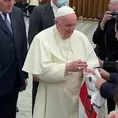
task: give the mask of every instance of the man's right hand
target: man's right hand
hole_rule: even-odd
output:
[[[110,80],[110,74],[108,72],[101,68],[97,69],[99,70],[101,77],[107,81]]]
[[[75,72],[82,71],[87,68],[87,63],[84,61],[79,60],[77,61],[73,61],[66,64],[66,72]]]
[[[104,27],[107,21],[111,19],[112,17],[111,12],[110,11],[106,11],[100,25],[101,25],[101,28],[104,29]]]

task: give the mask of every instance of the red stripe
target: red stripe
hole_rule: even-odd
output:
[[[92,107],[91,102],[89,98],[88,97],[88,93],[86,83],[84,83],[81,88],[80,93],[80,98],[82,103],[84,107],[85,112],[87,116],[87,118],[96,118],[97,115],[94,109],[93,110],[93,105]],[[92,108],[92,112],[90,112],[91,110]]]

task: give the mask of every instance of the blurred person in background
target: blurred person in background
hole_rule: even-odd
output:
[[[116,37],[115,36],[115,22],[117,21],[115,21],[118,15],[118,0],[110,0],[108,6],[108,10],[110,11],[106,11],[103,17],[100,21],[96,30],[93,35],[93,41],[96,45],[95,51],[98,57],[102,60],[107,61],[105,60],[110,61],[114,61],[113,63],[118,60],[118,41]],[[115,105],[114,101],[111,101],[107,100],[108,106],[108,112],[109,112],[115,109]],[[104,67],[103,68],[109,72],[114,72],[114,69],[115,69],[116,72],[116,69],[114,68],[111,68],[110,69],[105,67],[105,65],[103,65]],[[108,62],[107,63],[108,65]]]
[[[14,7],[14,0],[0,0],[0,43],[0,117],[3,118],[16,118],[16,107],[19,91],[25,90],[26,86],[26,81],[28,76],[27,73],[23,72],[22,69],[27,52],[27,42],[26,33],[25,24],[22,12],[19,8]]]
[[[115,14],[118,10],[118,0],[110,0],[108,6],[109,11],[106,11],[103,17],[100,21],[96,30],[93,35],[93,41],[96,45],[96,46],[95,50],[97,55],[101,60],[105,60],[114,61],[118,60],[118,42],[115,36],[115,20],[118,14],[115,15]]]
[[[115,97],[115,102],[117,99],[118,101],[118,62],[109,62],[111,61],[107,62],[106,60],[107,65],[108,63],[109,69],[111,68],[115,68],[116,72],[115,70],[114,73],[109,73],[106,71],[102,69],[99,69],[102,77],[103,78],[99,79],[98,80],[96,83],[97,88],[99,88],[102,96],[103,97],[107,99],[109,99],[109,101],[110,101],[114,100]],[[118,41],[118,18],[116,18],[115,29],[115,36]]]

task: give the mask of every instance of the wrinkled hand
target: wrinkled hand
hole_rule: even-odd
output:
[[[33,79],[34,81],[39,82],[40,79],[35,75],[33,75]]]
[[[101,77],[107,81],[110,80],[110,74],[108,72],[101,68],[98,69],[98,70],[100,73]]]
[[[112,112],[105,118],[118,118],[118,112]]]
[[[77,61],[73,61],[66,64],[66,72],[75,72],[82,71],[87,68],[87,63],[84,61],[79,60]]]
[[[102,20],[103,23],[104,21],[104,23],[112,18],[111,12],[110,11],[106,11]]]
[[[106,11],[102,20],[100,24],[101,28],[104,29],[104,27],[107,21],[111,19],[112,17],[112,16],[110,11]]]

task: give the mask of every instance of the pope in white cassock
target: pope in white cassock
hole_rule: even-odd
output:
[[[75,25],[77,21],[77,18],[73,9],[67,6],[64,6],[59,9],[56,14],[55,21],[55,25],[43,31],[36,35],[32,43],[27,56],[26,59],[23,69],[24,71],[34,75],[41,79],[40,80],[35,104],[35,105],[33,118],[78,118],[79,96],[80,87],[83,80],[82,72],[87,66],[98,67],[99,65],[98,59],[95,54],[93,49],[89,41],[86,36],[82,33],[76,30],[75,29]]]

